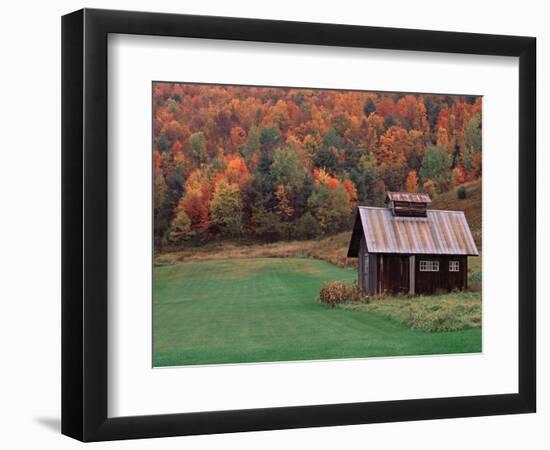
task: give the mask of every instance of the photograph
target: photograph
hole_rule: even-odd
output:
[[[138,450],[337,450],[341,447],[416,450],[549,450],[550,392],[543,384],[550,374],[550,309],[547,305],[550,243],[550,183],[543,174],[550,164],[540,113],[550,111],[550,27],[544,3],[531,0],[504,5],[468,0],[447,7],[437,0],[377,2],[252,2],[248,0],[189,2],[130,0],[42,1],[5,2],[2,25],[2,187],[2,372],[0,449],[75,450]]]
[[[224,85],[154,80],[152,87],[153,264],[152,326],[153,330],[153,367],[226,364],[475,353],[482,352],[482,96],[465,94],[389,92],[269,86]]]

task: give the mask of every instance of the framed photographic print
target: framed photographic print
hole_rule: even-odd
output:
[[[86,441],[185,435],[535,412],[536,401],[535,320],[535,129],[535,38],[523,37],[86,9],[62,17],[63,168],[62,433]]]

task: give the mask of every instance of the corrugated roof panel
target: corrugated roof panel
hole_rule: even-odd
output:
[[[390,209],[386,208],[358,207],[368,250],[371,253],[439,254],[477,255],[478,251],[463,212],[455,211],[427,210],[427,217],[405,217],[393,216]]]

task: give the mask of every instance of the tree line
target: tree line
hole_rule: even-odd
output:
[[[280,88],[269,88],[169,83],[153,83],[154,238],[156,248],[202,242],[215,238],[250,237],[267,240],[292,239],[310,239],[349,228],[352,212],[357,204],[382,206],[387,190],[423,191],[433,196],[481,176],[481,97]]]

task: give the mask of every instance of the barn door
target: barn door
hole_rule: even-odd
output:
[[[389,271],[390,269],[389,278],[390,290],[394,292],[403,293],[408,293],[410,288],[409,283],[409,256],[394,255],[389,258]]]

